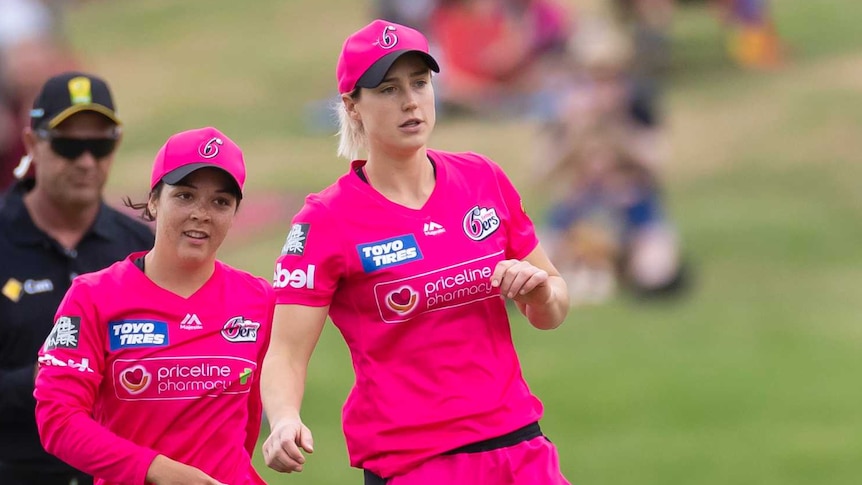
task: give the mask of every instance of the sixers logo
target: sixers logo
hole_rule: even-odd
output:
[[[396,30],[396,26],[389,25],[384,28],[380,38],[374,43],[384,49],[391,49],[396,45],[398,41],[398,36],[393,32]]]
[[[242,342],[256,342],[260,323],[248,320],[241,316],[237,316],[228,320],[221,331],[221,334],[227,341],[235,343]]]
[[[484,207],[475,206],[466,213],[463,222],[463,229],[468,238],[475,241],[480,241],[485,239],[495,232],[500,226],[500,219],[494,208],[484,208]]]
[[[397,313],[403,315],[411,312],[417,306],[419,295],[410,287],[405,285],[387,294],[385,301],[388,307]]]
[[[146,390],[152,381],[152,375],[141,365],[135,365],[121,372],[119,378],[121,386],[132,395],[138,394]]]
[[[199,147],[199,154],[202,158],[207,159],[213,158],[218,155],[219,151],[219,146],[224,144],[223,140],[217,137],[213,137],[208,141],[204,144]]]

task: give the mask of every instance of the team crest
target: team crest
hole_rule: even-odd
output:
[[[463,229],[468,238],[475,241],[480,241],[486,239],[500,227],[500,219],[494,208],[487,208],[478,206],[475,206],[466,213],[463,222]]]
[[[92,103],[91,81],[87,77],[79,76],[68,81],[68,89],[70,96],[71,104],[87,104]]]
[[[232,318],[226,322],[221,332],[222,335],[227,341],[235,343],[244,342],[256,342],[260,323],[245,319],[241,316],[237,316]]]

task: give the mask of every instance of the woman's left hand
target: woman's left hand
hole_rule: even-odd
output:
[[[503,297],[510,298],[522,303],[543,303],[550,298],[551,289],[548,284],[549,275],[547,271],[543,270],[524,260],[511,259],[500,261],[496,266],[491,278],[491,285],[499,288]]]

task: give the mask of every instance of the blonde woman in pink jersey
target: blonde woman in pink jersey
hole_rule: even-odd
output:
[[[440,71],[421,32],[378,19],[347,38],[338,62],[337,75],[342,104],[339,154],[353,160],[349,172],[320,193],[310,195],[295,218],[275,268],[276,305],[271,343],[262,370],[262,397],[272,431],[262,448],[268,466],[282,472],[301,471],[314,442],[300,415],[307,365],[328,315],[341,332],[351,352],[356,380],[343,409],[343,424],[351,465],[365,470],[365,484],[413,485],[480,484],[566,484],[555,447],[543,436],[538,424],[544,408],[525,383],[512,341],[505,299],[511,299],[536,329],[554,329],[564,321],[569,307],[566,285],[542,249],[516,190],[498,165],[477,153],[448,153],[426,147],[436,121],[430,71]],[[363,150],[368,159],[357,159]]]
[[[148,252],[135,253],[104,270],[76,277],[57,311],[54,329],[41,349],[35,390],[37,423],[44,448],[73,466],[95,477],[95,484],[216,485],[264,484],[250,463],[260,429],[259,368],[268,343],[275,295],[269,282],[219,262],[215,256],[234,220],[241,198],[246,171],[241,148],[218,130],[209,127],[171,135],[154,160],[148,201],[144,204],[126,204],[143,211],[143,218],[156,221],[155,246]]]

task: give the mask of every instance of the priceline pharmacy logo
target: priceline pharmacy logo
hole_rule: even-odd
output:
[[[118,359],[111,364],[117,398],[124,401],[197,399],[203,397],[216,397],[223,394],[241,394],[250,392],[253,372],[258,368],[252,360],[235,357],[219,356],[189,356],[136,359]]]
[[[423,313],[461,306],[499,296],[499,288],[492,288],[490,278],[497,263],[503,259],[503,251],[488,256],[408,278],[376,284],[374,288],[375,297],[381,318],[385,323],[403,323]]]

